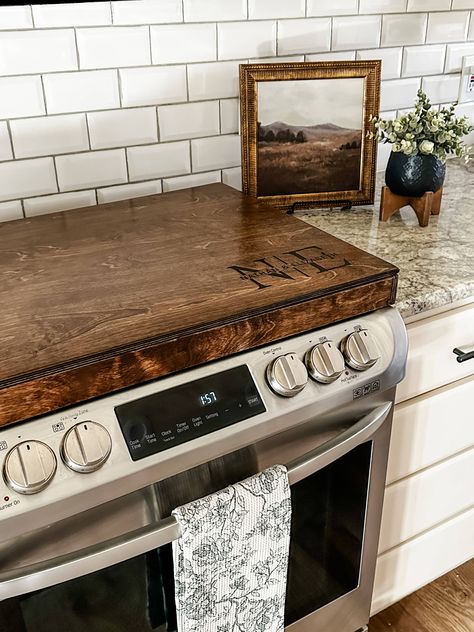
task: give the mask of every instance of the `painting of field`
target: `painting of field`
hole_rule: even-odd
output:
[[[345,78],[341,79],[301,80],[259,82],[257,137],[257,192],[259,196],[290,195],[359,190],[361,181],[361,161],[363,145],[362,127],[363,113],[363,79]]]
[[[362,134],[361,130],[344,129],[333,124],[294,127],[283,122],[277,122],[265,126],[259,125],[257,168],[258,196],[282,195],[356,190],[360,187],[360,171]]]

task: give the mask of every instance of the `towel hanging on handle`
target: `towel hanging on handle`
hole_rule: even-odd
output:
[[[173,543],[173,548],[178,632],[283,632],[285,599],[291,522],[291,502],[287,471],[284,466],[277,465],[239,483],[175,509],[173,514],[181,526],[182,536]]]

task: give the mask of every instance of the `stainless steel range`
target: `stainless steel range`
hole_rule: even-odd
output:
[[[152,382],[70,409],[0,431],[0,460],[3,471],[0,493],[0,630],[11,632],[176,631],[170,543],[180,535],[178,526],[170,514],[174,507],[233,483],[276,463],[287,465],[292,492],[293,519],[286,608],[286,629],[292,632],[356,632],[368,623],[376,559],[395,387],[404,376],[407,348],[405,329],[397,310],[388,308],[357,318]]]

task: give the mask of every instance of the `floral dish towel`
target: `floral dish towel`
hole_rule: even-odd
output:
[[[286,587],[291,523],[291,502],[287,471],[285,467],[277,465],[234,485],[176,509],[172,512],[181,526],[182,536],[173,543],[173,550],[178,632],[283,632]]]

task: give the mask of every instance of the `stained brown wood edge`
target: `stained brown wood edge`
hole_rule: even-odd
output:
[[[0,390],[0,426],[32,418],[176,372],[251,349],[387,306],[393,303],[397,277],[390,277],[378,281],[341,291],[302,303],[279,308],[269,312],[180,337],[139,350],[125,352],[120,355],[36,378],[24,383],[15,384]]]
[[[369,138],[365,133],[371,128],[371,119],[379,114],[380,102],[381,60],[358,60],[351,61],[296,62],[269,64],[240,64],[239,69],[241,129],[242,177],[243,192],[256,198],[260,201],[278,208],[290,208],[296,203],[302,208],[344,205],[349,203],[353,205],[373,204],[375,195],[377,144],[375,138]],[[257,156],[258,82],[296,79],[353,78],[364,78],[362,174],[360,190],[269,196],[258,196],[257,177]]]

